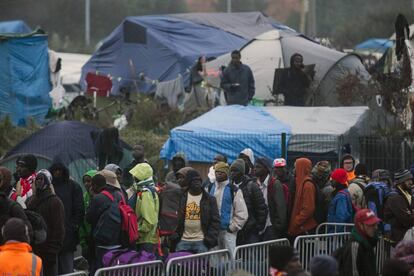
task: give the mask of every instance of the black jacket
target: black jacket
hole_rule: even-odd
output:
[[[107,208],[109,208],[112,202],[108,197],[100,193],[96,195],[92,198],[91,199],[89,207],[86,211],[86,221],[91,225],[92,233],[95,228],[98,222],[100,217]],[[119,192],[119,189],[109,185],[105,185],[107,186],[103,189],[109,192],[113,195],[114,195]]]
[[[9,199],[5,193],[0,193],[0,244],[3,244],[3,240],[1,228],[4,226],[8,219],[13,218],[11,217],[19,218],[25,221],[29,228],[29,231],[31,231],[31,226],[25,213],[22,207],[17,203]]]
[[[391,225],[391,240],[397,243],[403,239],[405,234],[408,229],[414,226],[414,199],[411,203],[411,206],[406,198],[398,188],[387,198],[385,203],[384,212],[384,220]]]
[[[272,225],[273,230],[277,238],[282,238],[284,237],[288,227],[288,221],[287,217],[288,213],[288,204],[286,201],[284,190],[281,182],[274,178],[270,178],[268,185],[268,192],[267,196],[268,198],[268,202],[269,214]]]
[[[32,247],[35,254],[39,255],[42,259],[45,258],[49,261],[54,260],[54,256],[58,254],[62,248],[63,242],[65,235],[65,229],[64,224],[65,218],[64,207],[62,201],[48,189],[29,198],[26,203],[28,209],[40,214],[43,218],[47,226],[47,237],[45,242]],[[52,257],[49,260],[48,256]]]
[[[65,212],[65,238],[63,243],[62,252],[71,252],[76,251],[76,246],[80,243],[79,234],[79,228],[83,220],[85,209],[84,211],[83,194],[80,185],[69,178],[69,169],[60,163],[55,163],[50,167],[49,171],[52,172],[57,169],[61,169],[63,172],[63,178],[58,179],[54,177],[52,181],[56,195],[60,198],[64,206]]]
[[[204,243],[209,249],[218,245],[218,238],[220,226],[220,218],[218,209],[215,197],[210,195],[204,189],[202,192],[202,197],[200,203],[201,212],[200,217],[201,221],[201,225],[204,236]],[[180,241],[184,232],[185,213],[186,209],[187,199],[188,192],[184,192],[180,202],[180,206],[178,212],[178,223],[177,232],[178,238],[177,242]]]
[[[351,237],[343,247],[334,252],[334,257],[337,259],[339,268],[339,276],[377,276],[376,267],[376,258],[375,254],[374,249],[377,243],[377,239],[369,239],[364,238],[353,228]]]
[[[239,235],[244,235],[246,238],[250,233],[258,234],[265,226],[267,218],[268,213],[268,209],[265,203],[264,199],[263,194],[253,178],[249,178],[244,176],[242,183],[239,187],[242,191],[243,195],[248,211],[248,220],[244,226],[239,232]]]
[[[221,88],[223,88],[225,93],[225,98],[228,105],[233,105],[237,104],[246,106],[252,99],[255,93],[255,82],[254,77],[251,70],[247,65],[242,64],[238,67],[234,66],[235,65],[230,65],[224,70],[223,75],[221,82]],[[239,84],[239,86],[234,86],[235,82]]]

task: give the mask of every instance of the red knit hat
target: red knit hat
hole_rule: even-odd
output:
[[[332,172],[331,176],[332,180],[333,180],[341,184],[347,185],[347,173],[345,169],[339,168],[341,169],[336,169]]]

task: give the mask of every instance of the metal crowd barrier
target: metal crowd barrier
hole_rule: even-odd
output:
[[[278,239],[269,241],[251,244],[239,246],[236,247],[234,253],[234,261],[233,270],[244,270],[254,275],[267,275],[269,267],[269,248],[274,245],[291,245],[287,239]]]
[[[85,271],[78,271],[76,272],[71,273],[67,274],[63,274],[59,276],[88,276],[89,274]]]
[[[316,229],[315,233],[318,234],[338,233],[348,232],[352,232],[351,231],[354,225],[353,223],[321,223]]]
[[[331,255],[337,249],[344,245],[350,236],[349,231],[344,233],[323,234],[315,235],[311,235],[299,236],[295,239],[294,244],[294,248],[298,251],[300,260],[302,264],[303,269],[309,271],[309,265],[310,261],[314,256],[321,255]]]
[[[98,269],[94,275],[97,276],[155,276],[162,276],[163,274],[164,266],[162,261],[152,261],[148,262],[133,264],[116,266],[112,267]]]
[[[229,275],[232,269],[232,260],[230,252],[226,249],[222,250],[214,251],[198,254],[174,258],[169,260],[166,266],[166,276],[220,276]]]

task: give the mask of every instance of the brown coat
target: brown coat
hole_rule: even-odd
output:
[[[310,160],[306,158],[301,158],[296,160],[295,166],[296,168],[296,193],[292,212],[288,231],[289,235],[294,236],[301,234],[313,229],[317,226],[317,223],[313,216],[315,211],[316,190],[314,184],[310,182],[310,175],[312,164]]]

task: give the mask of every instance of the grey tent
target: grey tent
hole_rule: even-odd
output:
[[[349,73],[358,75],[362,81],[366,82],[370,77],[358,56],[353,54],[346,54],[320,45],[299,34],[282,30],[272,30],[256,37],[241,48],[242,62],[250,66],[253,72],[256,83],[256,93],[255,98],[262,100],[267,100],[272,98],[271,93],[273,86],[275,73],[275,69],[290,67],[290,57],[295,53],[299,53],[303,55],[305,65],[314,64],[316,73],[313,84],[316,93],[313,101],[315,105],[322,106],[341,106],[335,94],[337,81]],[[208,63],[207,68],[210,77],[210,81],[213,85],[218,86],[220,81],[218,72],[221,66],[227,66],[230,61],[230,54],[226,54]]]

